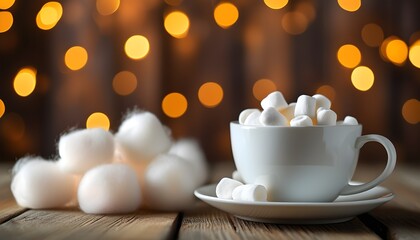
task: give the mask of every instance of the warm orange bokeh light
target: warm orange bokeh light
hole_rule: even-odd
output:
[[[362,57],[359,49],[355,46],[350,44],[346,44],[346,45],[341,46],[337,52],[337,58],[341,65],[347,68],[353,68],[357,66],[361,61],[361,57]]]
[[[274,9],[280,9],[286,6],[288,2],[288,0],[264,0],[264,2],[269,8]]]
[[[162,109],[165,114],[169,117],[173,118],[177,118],[180,117],[186,112],[188,105],[187,99],[181,94],[176,92],[174,92],[165,96],[162,102]]]
[[[12,7],[15,2],[15,0],[1,0],[0,3],[0,9],[5,10],[6,10],[11,7]]]
[[[317,94],[321,94],[325,96],[332,102],[335,100],[336,92],[334,88],[332,86],[328,85],[321,85],[316,91]]]
[[[261,79],[257,81],[256,81],[253,86],[253,96],[259,101],[261,101],[263,99],[270,93],[277,90],[276,84],[271,80],[267,79]]]
[[[96,0],[96,8],[99,14],[100,14],[104,16],[110,15],[117,11],[120,5],[120,0]]]
[[[110,121],[107,115],[101,112],[94,112],[96,113],[92,113],[88,118],[86,122],[86,128],[102,128],[106,130],[109,130],[110,126]]]
[[[202,85],[199,89],[198,94],[199,101],[205,106],[210,108],[215,107],[220,104],[223,98],[223,91],[222,87],[218,84],[214,82],[207,82]]]
[[[69,48],[66,52],[64,58],[65,65],[71,70],[78,70],[84,67],[86,64],[88,60],[88,54],[85,48],[84,48],[80,46],[76,46]]]
[[[0,33],[6,32],[7,31],[12,27],[13,23],[13,16],[10,12],[6,11],[1,11],[0,14]]]
[[[288,12],[284,14],[282,19],[281,24],[284,30],[288,33],[293,35],[297,35],[303,33],[307,28],[309,23],[307,18],[302,12],[294,11],[292,12]]]
[[[376,47],[380,46],[383,40],[384,36],[384,34],[382,29],[379,25],[372,23],[368,23],[370,24],[367,24],[363,27],[361,32],[361,36],[365,44],[371,47]]]
[[[63,9],[61,4],[58,2],[46,2],[48,3],[44,4],[40,11],[38,13],[36,17],[36,23],[39,28],[43,30],[49,30],[53,28],[58,22],[61,18],[63,13]]]
[[[137,86],[137,79],[135,75],[131,72],[127,71],[122,71],[115,75],[115,76],[112,83],[114,91],[118,94],[124,96],[128,95],[132,93],[133,93]]]
[[[190,24],[190,22],[188,16],[184,13],[180,11],[173,11],[166,16],[164,20],[164,26],[166,31],[172,36],[176,38],[183,38],[187,36]]]
[[[361,6],[361,0],[337,0],[339,6],[343,9],[349,12],[354,12],[358,10]]]
[[[418,40],[410,47],[409,54],[409,59],[410,61],[415,67],[420,68],[420,40]]]
[[[386,46],[385,48],[386,56],[391,62],[397,65],[401,65],[406,61],[408,54],[408,48],[405,42],[399,39],[394,39],[390,41],[389,41]]]
[[[235,5],[231,3],[225,2],[218,4],[214,10],[214,18],[216,22],[220,27],[225,28],[225,29],[231,27],[238,20],[239,16],[239,12]]]
[[[6,108],[4,103],[0,98],[0,119],[2,117],[5,112]]]
[[[408,99],[404,104],[402,108],[402,115],[405,120],[409,123],[412,124],[416,124],[420,122],[420,101],[416,99]]]
[[[30,67],[25,67],[27,68],[22,68],[17,74],[14,80],[13,85],[15,92],[20,96],[25,97],[30,95],[34,90],[36,86],[36,72],[37,72],[34,68]]]
[[[373,71],[369,68],[365,66],[359,66],[352,71],[351,78],[352,83],[355,88],[361,91],[366,91],[370,89],[373,86],[374,82],[374,75]]]
[[[136,60],[138,60],[144,58],[148,54],[150,47],[150,46],[149,42],[147,38],[141,35],[134,35],[129,38],[126,42],[124,47],[126,55],[130,58]]]

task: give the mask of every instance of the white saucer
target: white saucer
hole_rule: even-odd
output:
[[[394,196],[389,190],[383,187],[379,186],[365,192],[352,195],[338,197],[334,202],[318,203],[320,202],[250,202],[220,199],[216,197],[215,193],[216,183],[198,188],[194,191],[195,196],[212,206],[229,213],[237,217],[245,220],[268,223],[297,224],[320,224],[344,222],[352,219],[358,215],[369,211],[391,200]],[[352,184],[361,184],[356,182],[352,182]]]

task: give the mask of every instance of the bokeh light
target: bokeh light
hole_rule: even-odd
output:
[[[370,89],[373,86],[374,82],[374,75],[373,71],[369,68],[365,66],[359,66],[352,71],[351,78],[352,83],[355,88],[361,91],[366,91]]]
[[[327,97],[332,102],[334,102],[336,94],[336,92],[334,88],[332,86],[328,85],[321,85],[316,91],[317,94],[321,94]]]
[[[409,99],[403,104],[402,111],[402,115],[405,120],[409,123],[412,124],[416,124],[420,122],[420,101],[416,99]]]
[[[15,0],[1,0],[0,3],[0,9],[5,10],[9,8],[14,5]]]
[[[359,49],[355,46],[350,44],[346,44],[346,45],[341,46],[337,52],[337,58],[341,65],[347,68],[353,68],[357,66],[361,61],[361,57],[362,57]]]
[[[2,133],[8,140],[17,141],[21,140],[22,138],[25,134],[25,127],[26,129],[25,123],[22,117],[15,113],[11,112],[4,115],[1,122],[1,129],[0,129]]]
[[[0,33],[6,32],[7,31],[12,27],[13,23],[13,16],[10,12],[6,11],[1,11],[0,14]]]
[[[180,11],[173,11],[166,16],[164,20],[164,26],[167,32],[172,36],[176,38],[183,38],[187,36],[190,24],[190,22],[188,16],[184,13]]]
[[[293,35],[297,35],[303,33],[307,28],[309,23],[307,18],[302,12],[294,11],[292,12],[288,12],[283,15],[282,19],[281,24],[284,30],[288,33]]]
[[[15,92],[20,96],[25,97],[30,95],[34,90],[36,86],[36,70],[33,68],[29,67],[25,67],[20,70],[17,74],[14,80],[13,85]]]
[[[180,117],[186,112],[188,105],[187,99],[181,94],[176,92],[172,92],[165,96],[162,102],[162,109],[165,114],[169,117],[173,118],[177,118]]]
[[[110,126],[110,121],[107,115],[101,112],[94,112],[96,113],[92,113],[87,119],[86,124],[86,128],[102,128],[106,130],[109,130]]]
[[[286,6],[288,2],[288,0],[264,0],[264,2],[269,8],[274,9],[280,9]]]
[[[239,12],[236,6],[231,3],[224,2],[219,4],[218,4],[214,10],[214,18],[217,24],[221,27],[225,29],[231,27],[238,20],[239,16]]]
[[[384,35],[382,28],[378,25],[374,23],[368,23],[370,24],[366,24],[362,29],[361,34],[362,39],[366,45],[367,45],[371,47],[376,47],[380,46],[381,42],[383,41]]]
[[[408,54],[408,48],[405,42],[399,39],[394,39],[390,41],[389,41],[386,46],[385,48],[386,56],[391,62],[397,65],[401,65],[406,61]]]
[[[199,101],[205,106],[211,108],[215,107],[220,104],[223,98],[224,92],[223,94],[223,89],[218,83],[212,82],[207,82],[202,85],[199,89],[198,94]]]
[[[409,59],[410,61],[415,67],[420,68],[420,40],[418,40],[410,47],[409,54]]]
[[[137,79],[135,75],[131,72],[127,71],[122,71],[118,73],[117,73],[113,79],[112,85],[115,92],[120,95],[125,96],[130,94],[133,93],[137,86]]]
[[[82,68],[86,65],[88,58],[88,54],[85,48],[84,48],[80,46],[75,46],[68,49],[65,54],[64,60],[65,64],[69,69],[74,70],[78,70]]]
[[[44,4],[40,11],[38,13],[36,17],[36,23],[39,28],[43,30],[49,30],[53,28],[58,22],[61,18],[63,13],[63,9],[61,4],[58,2],[46,2],[48,3]]]
[[[96,8],[99,14],[100,14],[104,16],[110,15],[117,11],[120,5],[120,0],[96,0]]]
[[[143,58],[148,54],[150,47],[150,46],[149,42],[147,38],[141,35],[134,35],[129,38],[126,42],[124,47],[126,55],[130,58],[136,60],[138,60]]]
[[[349,12],[354,12],[358,10],[361,6],[361,0],[337,0],[339,6],[343,9]]]
[[[0,98],[0,118],[4,115],[6,108],[4,103]]]
[[[256,81],[253,86],[253,96],[259,101],[261,101],[263,99],[270,93],[277,90],[277,86],[276,85],[272,80],[266,79],[260,79]]]

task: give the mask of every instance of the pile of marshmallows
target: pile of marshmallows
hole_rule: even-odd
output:
[[[300,127],[318,125],[334,125],[338,124],[349,125],[357,125],[358,121],[354,117],[346,116],[343,121],[337,122],[337,115],[334,111],[330,109],[331,105],[331,101],[325,96],[318,94],[312,96],[304,95],[299,96],[297,102],[289,103],[288,105],[281,92],[276,91],[271,93],[261,101],[262,112],[258,109],[247,109],[242,111],[239,116],[239,123],[245,125],[270,126],[283,126]],[[232,178],[222,178],[216,186],[216,197],[223,199],[229,199],[245,201],[267,201],[267,190],[264,186],[255,184],[243,184],[243,180],[237,171],[233,171]]]
[[[185,209],[193,203],[194,199],[193,193],[194,189],[206,182],[208,173],[205,157],[197,142],[191,139],[183,139],[174,142],[171,137],[170,130],[162,124],[156,116],[149,112],[133,112],[127,116],[115,134],[100,128],[75,130],[61,136],[58,143],[58,160],[46,160],[39,157],[24,157],[17,162],[12,171],[13,178],[11,185],[12,192],[17,202],[20,206],[34,209],[55,208],[78,205],[84,212],[94,214],[112,214],[132,212],[142,207],[164,210],[178,210]]]

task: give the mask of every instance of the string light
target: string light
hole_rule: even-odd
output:
[[[346,44],[346,45],[341,46],[337,52],[337,58],[338,60],[341,65],[347,68],[353,68],[357,66],[361,61],[361,54],[359,49],[355,46],[350,44]]]
[[[199,89],[198,94],[199,101],[205,106],[211,108],[215,107],[220,104],[223,98],[223,91],[222,87],[218,84],[214,82],[207,82],[202,85]]]
[[[86,124],[86,128],[102,128],[106,130],[109,130],[110,126],[110,121],[107,115],[101,112],[93,112],[87,119]]]
[[[409,59],[410,61],[415,67],[420,68],[420,40],[418,40],[410,47],[409,54]]]
[[[190,24],[190,22],[188,16],[184,13],[180,11],[173,11],[166,16],[164,20],[164,26],[167,32],[172,36],[176,38],[183,38],[187,36]]]
[[[288,0],[264,0],[264,2],[269,8],[274,9],[280,9],[284,7],[288,4]]]
[[[226,29],[232,26],[238,20],[239,16],[239,12],[235,5],[232,4],[232,3],[224,2],[217,5],[214,11],[214,18],[217,24],[221,27],[225,29]]]
[[[36,71],[35,69],[30,67],[25,67],[27,68],[22,68],[17,74],[14,80],[13,85],[15,91],[18,95],[22,97],[26,97],[30,95],[34,90],[36,85]]]
[[[64,61],[66,66],[70,69],[75,71],[80,69],[84,67],[86,65],[88,58],[88,54],[85,48],[84,48],[80,46],[75,46],[68,49],[65,54]]]
[[[277,90],[276,84],[271,80],[267,79],[260,79],[256,81],[253,86],[253,96],[259,101],[261,101],[263,99],[270,93]]]
[[[420,101],[416,99],[409,99],[403,104],[402,111],[402,115],[405,120],[409,123],[412,124],[416,124],[420,122]]]
[[[406,44],[406,43],[399,39],[393,39],[388,42],[385,48],[386,56],[391,62],[397,65],[401,65],[406,61],[408,54],[408,48]]]
[[[361,6],[361,0],[337,0],[339,6],[343,9],[349,12],[354,12],[358,10]]]
[[[100,14],[104,16],[110,15],[117,11],[120,5],[120,0],[96,0],[96,8],[99,14]]]
[[[148,54],[150,47],[149,42],[147,38],[141,35],[134,35],[129,38],[126,42],[124,47],[126,55],[130,58],[136,60],[138,60],[144,58]]]
[[[371,47],[376,47],[380,46],[380,45],[383,40],[384,36],[382,28],[378,25],[373,23],[368,23],[370,24],[366,24],[362,29],[361,33],[362,39],[366,45],[370,46]]]
[[[4,103],[0,98],[0,118],[4,115],[6,108]]]
[[[6,11],[1,11],[0,14],[0,33],[6,32],[7,31],[12,27],[13,23],[13,16],[10,12]]]
[[[44,4],[40,11],[38,13],[36,17],[36,23],[38,27],[39,28],[43,30],[49,30],[53,28],[58,22],[61,18],[63,13],[63,9],[61,4],[58,2],[46,2],[48,3]]]
[[[165,96],[162,102],[162,109],[165,114],[169,117],[174,118],[178,118],[180,117],[186,112],[188,105],[187,99],[181,94],[176,92],[172,92]]]
[[[373,71],[369,68],[365,66],[359,66],[352,71],[351,78],[352,83],[355,88],[361,91],[366,91],[370,89],[373,86],[374,82],[374,75]]]
[[[113,79],[112,85],[115,92],[120,95],[125,96],[130,94],[133,93],[137,86],[137,79],[135,75],[131,72],[127,71],[122,71],[118,73],[117,73]]]

